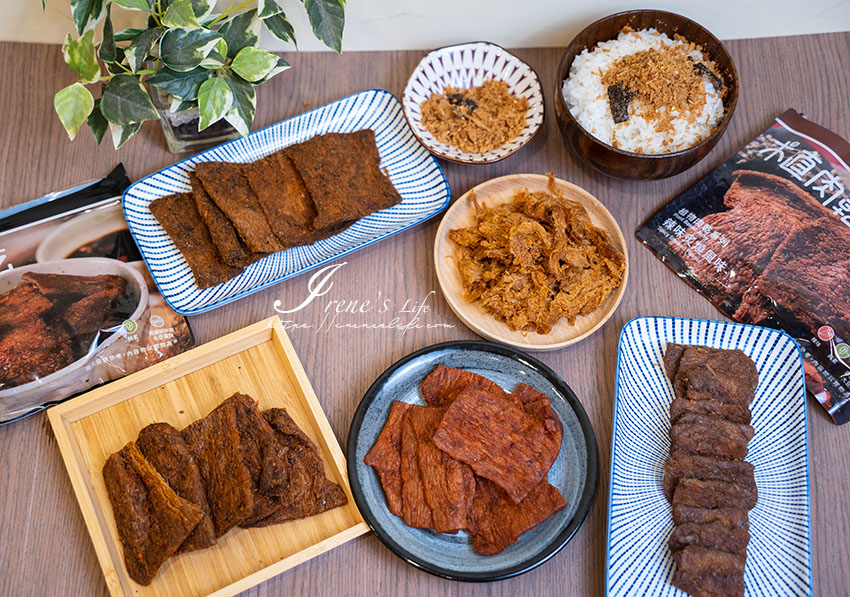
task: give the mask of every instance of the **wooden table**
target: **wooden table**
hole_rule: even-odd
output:
[[[435,578],[404,563],[369,534],[264,583],[250,594],[339,595],[549,595],[598,595],[604,593],[606,522],[617,340],[623,324],[633,317],[653,314],[717,319],[723,316],[636,241],[633,231],[650,213],[699,178],[767,126],[775,116],[791,106],[846,138],[850,139],[850,32],[815,36],[734,41],[727,43],[740,72],[740,102],[728,132],[708,158],[686,173],[660,182],[623,182],[600,175],[580,164],[562,143],[551,106],[560,49],[525,49],[515,53],[536,69],[545,87],[547,117],[544,131],[516,155],[492,166],[470,166],[442,163],[455,199],[474,184],[508,173],[544,173],[550,171],[587,189],[604,203],[619,221],[629,244],[632,276],[620,308],[599,332],[575,346],[539,356],[572,386],[590,416],[599,445],[600,471],[596,501],[579,532],[561,552],[533,572],[499,583],[472,585]],[[374,300],[379,293],[396,305],[430,296],[423,322],[455,326],[407,331],[338,329],[327,332],[291,330],[291,338],[340,442],[345,445],[350,421],[363,392],[386,367],[413,350],[445,340],[476,338],[453,314],[441,296],[432,263],[433,240],[440,217],[343,258],[331,291],[292,318],[317,325],[332,300]],[[104,595],[106,586],[45,414],[40,414],[0,429],[0,595]],[[107,140],[97,149],[87,131],[70,144],[52,110],[52,94],[74,80],[62,61],[59,46],[1,43],[0,48],[0,148],[0,209],[105,174],[121,160],[134,181],[177,160],[166,150],[158,123],[148,123],[137,137],[116,153]],[[294,68],[260,89],[255,129],[347,95],[371,87],[387,88],[398,96],[422,53],[409,51],[342,54],[310,53],[286,56]],[[818,595],[846,595],[846,546],[850,539],[850,520],[844,494],[850,482],[850,427],[835,427],[811,396],[809,407],[814,592]],[[205,342],[273,314],[275,299],[291,309],[306,297],[308,276],[300,276],[190,320],[199,342]]]

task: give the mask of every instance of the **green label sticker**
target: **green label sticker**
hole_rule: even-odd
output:
[[[131,334],[136,331],[138,327],[136,322],[132,320],[125,320],[122,325],[126,333]]]
[[[835,349],[836,355],[840,358],[846,358],[850,357],[850,345],[844,343],[836,345]]]

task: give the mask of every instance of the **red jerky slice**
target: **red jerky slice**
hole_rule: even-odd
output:
[[[418,456],[418,439],[410,417],[410,410],[402,417],[401,442],[402,511],[404,520],[408,526],[420,528],[433,528],[433,518],[431,510],[425,497],[424,485],[420,474]]]
[[[432,407],[412,406],[407,414],[418,440],[418,456],[420,476],[423,484],[425,498],[432,512],[434,530],[439,533],[454,533],[467,527],[467,504],[474,491],[474,476],[471,469],[465,464],[454,459],[434,445],[431,438],[446,409]]]
[[[566,507],[567,503],[557,489],[544,480],[533,488],[522,502],[515,504],[504,490],[486,479],[476,477],[476,490],[469,522],[469,529],[477,552],[482,555],[493,555],[499,553],[518,540],[520,536],[551,516]]]
[[[421,383],[421,389],[425,400],[428,406],[448,406],[454,399],[459,391],[468,388],[474,388],[481,389],[505,398],[505,391],[494,382],[484,377],[468,371],[447,367],[439,364]]]
[[[411,405],[403,402],[396,401],[392,403],[388,419],[376,442],[364,459],[364,463],[375,468],[380,478],[387,499],[389,511],[398,516],[402,517],[402,489],[401,464],[401,447],[402,419],[404,414]]]
[[[519,503],[546,476],[560,449],[560,441],[554,443],[553,431],[538,419],[525,413],[506,398],[477,389],[465,389],[459,393],[447,410],[433,436],[434,444],[454,458],[470,465],[476,474],[489,479],[504,489],[515,503]]]

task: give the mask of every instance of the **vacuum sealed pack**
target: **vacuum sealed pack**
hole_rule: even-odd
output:
[[[637,232],[637,236],[669,266],[735,321],[784,330],[798,341],[804,357],[807,387],[839,425],[850,420],[850,166],[850,143],[833,132],[811,122],[791,109],[776,118],[772,126],[700,181],[660,209]]]
[[[187,321],[169,308],[157,291],[124,220],[119,196],[130,183],[121,165],[102,180],[55,193],[0,213],[0,423],[12,421],[95,386],[126,375],[191,348],[195,343]]]

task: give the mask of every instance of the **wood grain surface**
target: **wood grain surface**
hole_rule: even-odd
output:
[[[741,92],[737,111],[723,139],[703,162],[676,177],[656,182],[627,182],[605,177],[580,164],[564,145],[551,108],[560,49],[517,49],[516,54],[535,68],[543,83],[548,115],[542,132],[516,155],[493,165],[473,166],[442,163],[456,199],[473,185],[500,175],[554,171],[556,176],[585,188],[607,206],[622,227],[629,246],[631,279],[618,311],[596,335],[563,350],[536,354],[569,383],[587,410],[599,442],[600,478],[596,500],[584,525],[560,553],[531,573],[498,583],[471,585],[436,578],[402,562],[369,533],[250,590],[247,595],[602,595],[604,590],[608,480],[617,341],[623,323],[636,316],[653,315],[718,318],[723,316],[638,243],[632,232],[657,208],[698,179],[766,127],[776,115],[791,106],[846,138],[850,136],[850,32],[812,36],[733,41],[727,44],[739,70]],[[433,241],[440,218],[435,219],[341,259],[328,292],[285,318],[305,326],[287,331],[342,446],[360,396],[386,367],[411,351],[441,341],[477,337],[459,322],[439,293],[433,262]],[[45,414],[0,428],[0,595],[103,595],[107,588]],[[101,177],[121,160],[134,180],[172,163],[178,158],[167,152],[158,123],[147,123],[138,136],[117,153],[105,143],[97,149],[87,131],[70,144],[52,110],[52,94],[73,80],[57,46],[2,42],[0,46],[0,132],[0,207],[6,207],[85,180]],[[259,89],[255,130],[364,88],[383,87],[398,95],[423,51],[342,54],[312,53],[285,55],[294,67]],[[850,539],[850,520],[845,495],[850,482],[850,427],[835,427],[814,399],[809,399],[814,594],[846,595],[846,547]],[[300,305],[308,295],[309,275],[298,277],[190,320],[199,342],[205,342],[274,314],[275,300],[286,310]],[[400,323],[380,329],[325,326],[338,308],[337,324],[389,322],[395,314]],[[420,304],[424,299],[429,310],[417,313],[419,327],[407,326],[415,314],[402,311],[406,301]],[[348,313],[366,300],[388,306],[387,312]]]

